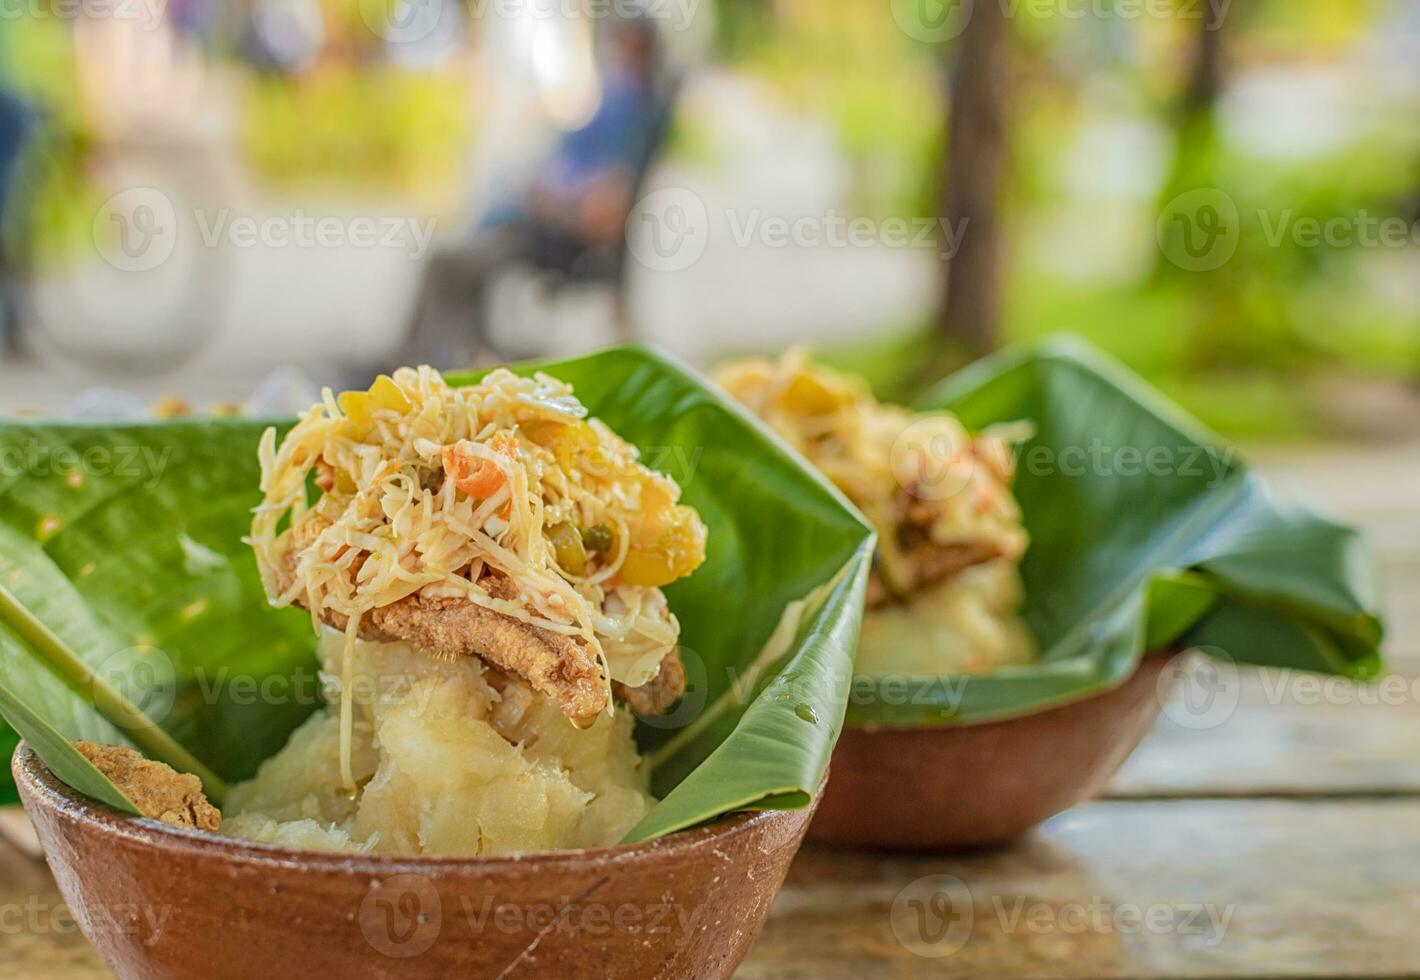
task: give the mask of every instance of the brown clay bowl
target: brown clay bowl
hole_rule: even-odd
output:
[[[27,746],[21,745],[11,767],[60,888],[81,926],[112,970],[123,980],[242,980],[489,977],[729,977],[760,930],[807,827],[813,808],[741,815],[646,843],[517,857],[469,859],[407,859],[288,850],[239,842],[129,817],[79,795],[57,780]]]
[[[808,834],[810,840],[836,845],[885,850],[944,851],[998,844],[1018,837],[1046,819],[1098,793],[1154,725],[1163,707],[1158,684],[1173,655],[1158,654],[1146,657],[1125,683],[1088,699],[1013,719],[970,726],[900,729],[845,728],[835,750],[830,781]]]

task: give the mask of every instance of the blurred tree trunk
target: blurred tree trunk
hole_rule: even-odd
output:
[[[939,202],[939,236],[942,266],[933,359],[926,367],[932,378],[943,375],[963,353],[974,357],[995,348],[1000,339],[1000,235],[998,195],[1005,154],[1004,114],[1006,73],[1004,5],[995,2],[975,3],[969,24],[960,37],[954,66],[950,70],[948,127]]]
[[[1215,0],[1210,0],[1196,25],[1190,51],[1187,74],[1173,110],[1174,150],[1172,165],[1158,200],[1160,220],[1168,220],[1168,243],[1156,257],[1155,282],[1184,283],[1204,309],[1191,325],[1187,354],[1190,368],[1204,371],[1265,363],[1286,355],[1290,329],[1283,315],[1248,291],[1249,259],[1245,248],[1223,257],[1220,264],[1195,267],[1177,260],[1188,253],[1194,229],[1203,227],[1202,212],[1213,199],[1220,205],[1233,202],[1224,189],[1218,169],[1219,141],[1215,110],[1226,80],[1225,21]],[[1212,194],[1192,200],[1184,195]]]
[[[1221,90],[1223,49],[1222,40],[1222,17],[1212,13],[1213,5],[1208,4],[1209,13],[1199,19],[1200,30],[1195,42],[1189,80],[1181,106],[1186,118],[1201,111],[1211,114]]]
[[[1210,0],[1206,15],[1198,19],[1198,30],[1192,44],[1188,71],[1183,88],[1172,114],[1175,139],[1172,165],[1163,187],[1160,204],[1165,205],[1177,195],[1201,186],[1210,186],[1216,179],[1213,162],[1216,138],[1214,112],[1223,85],[1224,67],[1224,51],[1221,14],[1215,14],[1216,0]]]

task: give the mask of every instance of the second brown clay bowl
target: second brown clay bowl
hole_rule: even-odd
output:
[[[236,841],[128,817],[80,795],[57,780],[27,746],[21,746],[13,762],[15,778],[62,892],[83,930],[115,973],[125,980],[308,980],[312,978],[581,977],[728,977],[760,930],[813,813],[812,808],[741,815],[649,842],[592,850],[481,859],[406,859],[287,850]]]
[[[1146,657],[1124,684],[1087,699],[1010,720],[967,726],[901,729],[845,728],[834,752],[831,779],[809,832],[809,840],[844,846],[903,851],[944,851],[1002,843],[1018,837],[1046,819],[1099,792],[1157,720],[1162,708],[1160,679],[1174,655],[1158,654]]]

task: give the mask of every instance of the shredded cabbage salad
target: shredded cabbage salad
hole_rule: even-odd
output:
[[[275,428],[265,431],[259,449],[263,501],[255,510],[251,540],[267,591],[277,606],[303,605],[317,624],[339,613],[352,645],[365,614],[415,594],[460,599],[582,644],[600,664],[604,681],[638,687],[656,676],[663,658],[676,647],[680,628],[659,587],[690,573],[704,560],[706,531],[695,510],[680,504],[676,482],[641,465],[637,450],[587,413],[570,386],[544,374],[524,378],[501,368],[476,385],[452,388],[433,368],[419,367],[380,377],[369,391],[347,392],[337,397],[330,391],[278,442]]]

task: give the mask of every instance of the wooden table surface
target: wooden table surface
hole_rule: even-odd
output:
[[[1169,712],[1117,777],[1105,798],[1064,813],[1012,847],[974,855],[887,857],[805,848],[740,976],[746,978],[974,977],[1420,977],[1420,472],[1420,447],[1320,449],[1253,454],[1276,484],[1369,531],[1389,598],[1389,679],[1379,686],[1313,685],[1273,673],[1241,672],[1237,707],[1201,729],[1187,713]],[[20,980],[109,976],[71,921],[43,866],[0,843],[0,975]]]

